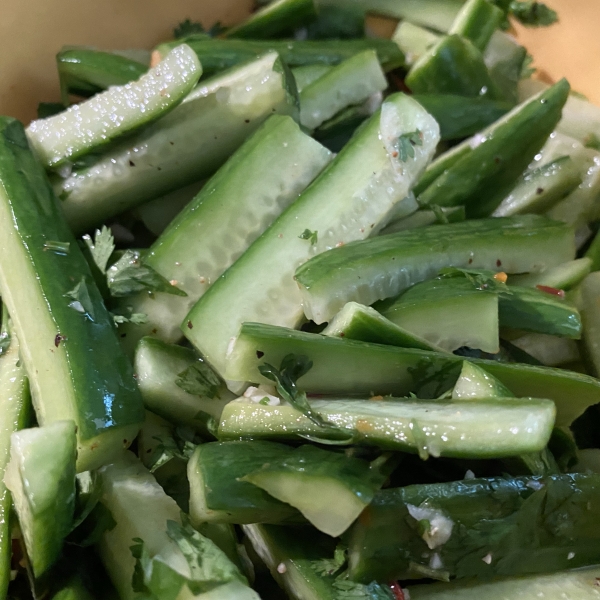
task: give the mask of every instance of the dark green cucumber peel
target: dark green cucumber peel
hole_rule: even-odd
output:
[[[481,217],[491,214],[514,185],[514,181],[525,169],[543,145],[561,117],[561,111],[569,95],[570,87],[567,81],[563,79],[547,90],[515,108],[497,124],[482,132],[472,144],[474,148],[465,151],[464,155],[439,176],[418,198],[421,205],[437,205],[441,206],[466,205],[468,217]]]
[[[458,356],[368,343],[324,336],[268,325],[245,323],[232,353],[231,371],[226,375],[234,380],[270,383],[259,374],[258,367],[265,363],[277,365],[290,353],[307,356],[313,363],[311,370],[299,379],[298,386],[309,394],[368,396],[372,394],[405,396],[412,392],[421,398],[436,398],[454,386],[461,369],[463,358]],[[518,397],[548,398],[557,404],[557,425],[569,425],[590,406],[600,403],[600,382],[593,377],[560,369],[478,359],[469,359],[499,380]]]
[[[21,345],[21,354],[30,379],[35,408],[41,424],[67,418],[74,419],[78,429],[79,469],[85,470],[101,464],[121,448],[130,444],[143,420],[143,407],[130,365],[120,348],[112,318],[105,307],[83,254],[67,225],[41,166],[32,155],[21,124],[11,118],[1,118],[0,123],[0,179],[2,183],[0,207],[4,232],[0,237],[0,289],[11,314]],[[53,242],[65,243],[69,252],[60,253],[53,250]]]
[[[476,48],[483,52],[488,44],[495,30],[498,28],[505,17],[503,10],[487,0],[468,0],[458,13],[449,31],[449,34],[457,34],[471,41]]]
[[[350,563],[350,577],[366,583],[375,579],[383,581],[434,576],[441,579],[470,577],[489,578],[496,576],[549,572],[594,564],[600,560],[600,476],[575,474],[540,477],[476,479],[442,484],[418,485],[380,491],[349,533]]]
[[[190,504],[190,516],[195,524],[206,522],[223,522],[239,524],[248,523],[279,523],[283,521],[304,522],[299,512],[289,505],[274,498],[258,487],[244,480],[247,475],[267,465],[272,461],[281,460],[292,452],[292,448],[281,444],[265,441],[232,441],[201,444],[195,451],[188,464],[188,477],[191,489]]]

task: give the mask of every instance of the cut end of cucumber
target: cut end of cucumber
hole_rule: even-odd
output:
[[[84,440],[79,439],[77,449],[77,472],[83,472],[97,469],[104,465],[109,463],[118,456],[132,444],[138,434],[141,424],[135,424],[106,430],[100,435],[93,438]]]
[[[497,379],[478,366],[465,360],[462,367],[461,372],[452,392],[452,399],[512,397],[513,395],[509,389]]]

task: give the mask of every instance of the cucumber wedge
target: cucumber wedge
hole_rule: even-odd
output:
[[[201,444],[197,447],[188,464],[188,478],[190,482],[190,516],[194,525],[205,523],[278,523],[283,521],[302,522],[302,517],[292,506],[281,501],[244,479],[249,474],[274,461],[278,461],[292,452],[290,447],[272,442],[260,441],[233,441],[229,442]]]
[[[78,440],[78,471],[95,469],[133,441],[144,417],[141,399],[130,364],[123,353],[116,335],[112,317],[105,307],[87,263],[63,216],[42,169],[30,150],[22,126],[15,119],[1,118],[0,124],[0,292],[9,310],[20,345],[20,353],[29,378],[34,405],[39,423],[45,425],[58,420],[72,420],[76,423]]]
[[[136,377],[145,406],[154,413],[177,425],[188,425],[206,432],[208,419],[219,419],[224,405],[234,398],[225,385],[211,369],[192,350],[150,338],[143,338],[137,346],[134,365]],[[176,385],[179,380],[182,386]]]
[[[471,41],[476,48],[483,52],[486,48],[495,30],[500,26],[501,22],[504,18],[504,13],[502,9],[486,0],[468,0],[461,8],[448,32],[450,35],[455,34],[459,35]]]
[[[315,64],[313,65],[306,65],[292,69],[292,74],[293,74],[298,92],[300,93],[307,87],[331,70],[333,67],[321,64]]]
[[[421,458],[444,456],[462,458],[498,458],[539,451],[547,445],[554,423],[556,410],[553,402],[546,400],[519,398],[469,399],[465,401],[433,401],[392,398],[369,400],[337,399],[311,400],[309,405],[327,420],[349,434],[352,443],[420,454]],[[242,398],[228,404],[223,411],[219,431],[219,439],[294,439],[298,436],[314,436],[325,439],[339,439],[341,432],[318,426],[291,406],[258,406],[247,399]],[[284,500],[284,491],[275,496]]]
[[[556,598],[562,598],[572,600],[597,600],[600,596],[600,591],[597,583],[600,577],[600,567],[590,567],[590,568],[559,572],[546,575],[533,576],[498,580],[491,582],[474,582],[467,584],[458,583],[411,586],[407,587],[411,600],[480,600],[484,598],[488,600],[504,600],[508,598],[519,598],[519,600],[534,600]]]
[[[552,367],[558,367],[568,365],[572,365],[581,361],[581,356],[577,342],[573,339],[561,338],[554,335],[549,335],[538,333],[528,333],[517,338],[511,341],[512,345],[520,349],[539,361],[541,364]]]
[[[331,337],[260,324],[246,323],[243,327],[230,356],[231,369],[227,373],[228,379],[261,383],[272,383],[260,375],[258,368],[262,364],[280,365],[283,358],[289,354],[304,355],[314,363],[312,369],[298,381],[298,386],[309,394],[325,394],[339,396],[367,396],[372,394],[405,396],[414,391],[420,397],[435,398],[452,388],[458,377],[463,360],[460,356],[362,342]],[[593,377],[570,371],[530,365],[475,359],[469,359],[498,379],[518,397],[550,398],[557,405],[557,425],[569,425],[590,406],[600,403],[600,382]]]
[[[403,20],[399,24],[392,37],[392,40],[397,43],[400,48],[404,53],[407,66],[410,67],[423,55],[441,39],[439,35],[425,28],[415,24],[407,20]]]
[[[315,129],[346,107],[362,103],[374,94],[384,91],[387,87],[387,81],[374,50],[366,50],[344,61],[330,70],[315,81],[304,88],[300,94],[300,123],[309,130]]]
[[[11,435],[26,426],[30,411],[29,387],[24,368],[19,362],[19,346],[17,338],[13,333],[8,349],[0,357],[0,413],[3,417],[0,421],[0,598],[5,598],[10,580],[12,548],[10,514],[12,501],[4,481],[4,475],[10,456]]]
[[[347,530],[373,498],[376,491],[381,488],[386,478],[376,469],[371,469],[369,463],[361,459],[321,449],[314,446],[304,445],[287,454],[275,457],[255,471],[243,476],[244,480],[264,490],[271,496],[296,508],[319,530],[333,537],[337,537]]]
[[[459,377],[452,391],[452,399],[459,399],[484,398],[499,398],[504,397],[508,398],[513,396],[512,392],[500,381],[472,362],[464,361]]]
[[[592,258],[586,257],[567,262],[539,273],[509,276],[509,283],[525,287],[545,286],[561,290],[568,290],[576,286],[589,274],[592,269]]]
[[[448,266],[502,270],[508,273],[538,272],[574,258],[575,248],[573,231],[568,227],[541,217],[527,215],[510,218],[468,221],[405,231],[343,246],[317,256],[299,267],[296,272],[296,279],[299,284],[306,316],[318,323],[326,322],[350,300],[369,305],[379,300],[398,295],[413,284],[435,276],[440,269]]]
[[[213,174],[240,145],[269,116],[275,113],[297,115],[297,102],[292,77],[286,71],[276,53],[270,53],[201,84],[171,113],[105,153],[92,165],[75,170],[64,179],[55,182],[55,191],[61,199],[69,223],[76,232],[82,232],[130,208]]]
[[[502,93],[502,97],[513,105],[520,101],[518,90],[519,83],[523,81],[521,76],[523,65],[527,55],[527,51],[513,36],[497,29],[493,34],[483,54],[485,64],[492,79],[497,89]]]
[[[431,485],[417,485],[380,491],[349,533],[349,574],[352,579],[368,582],[374,580],[419,579],[424,577],[451,578],[509,576],[548,572],[596,564],[600,559],[599,476],[575,474],[538,477],[475,479]],[[418,527],[418,521],[426,520],[423,527]],[[438,558],[429,563],[434,554]]]
[[[204,295],[190,312],[182,329],[187,337],[220,373],[224,374],[226,355],[243,322],[250,320],[262,321],[294,327],[302,320],[301,298],[293,274],[295,268],[313,256],[335,246],[366,237],[376,232],[383,224],[389,212],[407,196],[411,184],[428,162],[439,139],[437,124],[413,99],[401,94],[389,97],[378,112],[366,123],[336,158],[314,182]],[[417,130],[423,135],[422,144],[414,147],[415,156],[404,163],[392,155],[399,136]]]
[[[116,86],[84,102],[74,105],[55,116],[31,122],[27,130],[27,135],[35,152],[46,167],[55,168],[67,161],[73,161],[82,155],[93,151],[113,140],[161,117],[174,108],[194,88],[202,73],[201,66],[194,52],[183,43],[174,49],[156,66],[136,81],[122,86]]]
[[[142,294],[135,298],[127,298],[125,303],[132,306],[134,311],[148,314],[148,323],[124,328],[127,346],[131,347],[143,335],[152,335],[166,341],[176,342],[183,336],[180,327],[189,311],[205,292],[298,196],[323,169],[331,159],[331,153],[317,142],[302,132],[297,124],[289,117],[274,115],[267,120],[237,151],[176,218],[151,247],[146,258],[146,263],[170,281],[176,281],[179,288],[186,292],[187,296],[177,296],[170,294]]]
[[[410,348],[416,348],[424,350],[441,350],[426,340],[402,328],[384,317],[373,308],[350,302],[344,306],[323,331],[323,335],[374,343]]]
[[[34,576],[38,578],[48,570],[57,559],[61,551],[64,539],[71,530],[75,504],[76,479],[75,474],[76,446],[75,425],[73,421],[59,421],[44,427],[22,430],[11,435],[11,458],[6,470],[5,483],[11,493]]]

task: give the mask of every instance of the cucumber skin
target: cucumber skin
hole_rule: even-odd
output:
[[[380,300],[398,295],[413,284],[435,276],[441,268],[449,266],[471,268],[482,268],[510,273],[537,272],[572,259],[575,253],[574,235],[571,227],[534,215],[525,215],[519,217],[475,220],[420,228],[347,244],[316,256],[296,269],[296,280],[300,287],[306,316],[320,323],[327,321],[347,302],[354,301],[368,305]]]
[[[424,577],[409,568],[409,561],[427,564],[434,551],[439,554],[445,571],[452,577],[483,577],[540,573],[594,564],[600,560],[600,531],[598,514],[600,510],[600,476],[575,474],[539,477],[477,479],[441,484],[417,485],[380,491],[349,534],[350,561],[349,572],[351,579],[368,582],[374,579],[383,581]],[[407,505],[419,506],[424,501],[433,508],[440,509],[454,522],[453,533],[448,542],[431,551],[410,522]],[[552,487],[552,493],[545,504],[545,490]],[[490,552],[491,564],[481,560]],[[535,492],[536,482],[543,488]],[[424,559],[421,553],[428,553],[428,558]]]
[[[271,460],[275,460],[293,451],[290,447],[273,442],[263,441],[230,441],[228,442],[214,442],[198,446],[188,464],[188,477],[191,489],[190,502],[190,516],[195,524],[206,522],[222,522],[238,524],[255,523],[303,522],[303,518],[294,508],[272,497],[266,492],[242,479],[247,475],[259,469]]]
[[[0,121],[0,177],[6,196],[0,199],[7,232],[0,240],[0,286],[1,294],[9,309],[21,346],[21,353],[30,381],[34,405],[41,425],[71,417],[78,427],[78,470],[87,470],[99,466],[113,453],[130,444],[144,418],[143,406],[130,364],[122,352],[112,319],[95,284],[88,265],[62,215],[56,199],[41,167],[31,152],[22,127],[16,120],[3,117]],[[86,282],[94,312],[94,323],[70,307],[65,295],[74,288],[81,278]],[[69,253],[63,256],[44,250],[45,241],[69,242]],[[15,250],[32,271],[27,276],[23,271],[13,275],[11,263],[15,260],[9,247]],[[32,294],[39,294],[46,314],[25,313]],[[35,277],[35,283],[27,289],[22,285],[23,277]]]
[[[414,391],[420,398],[435,398],[454,386],[464,359],[454,355],[381,345],[330,337],[261,324],[245,323],[232,352],[227,377],[234,380],[271,383],[260,375],[258,366],[267,363],[278,366],[287,354],[306,355],[313,363],[311,370],[298,381],[299,387],[309,394],[322,394],[339,396],[376,394],[402,397]],[[469,359],[499,380],[518,397],[549,398],[557,404],[557,425],[569,425],[590,406],[600,403],[600,383],[593,377],[559,369],[477,359]]]

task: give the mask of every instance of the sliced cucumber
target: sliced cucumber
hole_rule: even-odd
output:
[[[505,385],[482,368],[471,362],[464,361],[459,377],[452,391],[452,399],[459,399],[484,398],[490,398],[513,397],[512,393]]]
[[[291,453],[292,449],[281,444],[259,441],[233,441],[229,442],[202,444],[195,451],[188,464],[188,478],[190,482],[190,516],[195,525],[206,522],[243,524],[248,523],[278,523],[284,521],[302,521],[302,517],[292,506],[275,498],[243,479],[249,474],[274,461],[276,462]],[[249,400],[254,406],[258,405]]]
[[[297,124],[289,117],[274,115],[268,119],[240,148],[175,219],[150,249],[146,258],[147,264],[188,294],[183,297],[170,294],[142,294],[134,299],[127,298],[125,303],[133,306],[134,311],[148,314],[147,324],[125,327],[127,345],[131,347],[143,335],[151,335],[174,343],[183,336],[180,327],[189,310],[206,291],[299,195],[331,159],[331,153],[300,130]]]
[[[460,401],[433,401],[384,398],[371,400],[335,399],[310,401],[311,408],[319,413],[327,420],[351,435],[351,443],[417,453],[423,458],[444,456],[464,458],[497,458],[539,451],[547,445],[554,423],[556,410],[553,402],[546,400],[519,398],[485,398]],[[219,439],[294,439],[298,436],[314,436],[326,439],[340,439],[339,431],[319,426],[290,406],[258,406],[247,399],[242,398],[228,404],[224,409],[219,429]]]
[[[429,210],[420,210],[406,217],[393,221],[380,232],[380,235],[385,235],[402,231],[424,227],[435,224],[446,223],[460,222],[465,220],[465,209],[461,206],[456,207],[440,207],[442,221],[439,218],[440,213]]]
[[[404,54],[407,66],[410,67],[423,55],[441,39],[439,35],[425,28],[415,24],[407,20],[402,20],[396,29],[391,39],[396,42]]]
[[[496,577],[550,572],[596,564],[600,559],[599,492],[600,476],[576,474],[538,477],[474,479],[440,484],[416,485],[380,491],[352,529],[349,538],[349,574],[352,579],[365,582],[428,577],[489,579]]]
[[[266,118],[274,113],[296,115],[297,103],[291,77],[285,70],[276,53],[270,53],[201,84],[170,114],[105,153],[91,166],[76,170],[55,184],[57,195],[63,199],[63,207],[69,223],[75,231],[80,232],[128,209],[212,174]]]
[[[543,213],[569,194],[582,183],[579,166],[568,156],[564,156],[556,160],[524,174],[517,184],[494,211],[493,216],[500,217],[526,213]]]
[[[567,290],[576,286],[589,274],[592,267],[592,260],[585,256],[584,258],[576,259],[538,273],[510,276],[508,280],[510,284],[527,287],[545,286],[561,290]]]
[[[65,536],[71,531],[75,504],[76,479],[75,475],[76,449],[76,429],[74,421],[59,421],[43,427],[22,430],[11,435],[11,459],[6,469],[5,484],[11,492],[33,574],[37,578],[46,572],[59,557]]]
[[[154,413],[176,424],[191,426],[206,431],[207,420],[211,418],[218,420],[225,404],[234,398],[217,376],[192,350],[150,338],[143,338],[137,346],[134,365],[136,377],[145,406]],[[197,394],[189,393],[186,389],[192,390],[195,383]],[[181,379],[185,380],[179,386],[176,382]]]
[[[387,81],[374,50],[366,50],[342,62],[305,87],[300,94],[300,123],[309,130],[313,130],[348,106],[359,104],[365,101],[372,95],[384,91],[387,87]]]
[[[341,309],[323,331],[323,335],[374,343],[410,348],[418,348],[424,350],[441,350],[426,340],[402,328],[384,317],[373,308],[350,302]]]
[[[581,358],[577,342],[571,339],[564,338],[560,338],[554,335],[547,335],[539,333],[528,333],[512,341],[512,344],[537,359],[541,364],[552,367],[557,367],[579,362]]]
[[[76,422],[78,438],[78,471],[95,469],[133,441],[143,419],[143,404],[129,363],[121,350],[112,319],[95,284],[87,262],[66,223],[41,166],[30,150],[21,124],[11,118],[2,118],[0,124],[0,292],[9,310],[20,345],[20,353],[30,381],[33,400],[39,424],[45,425],[58,420],[72,420]]]
[[[307,87],[313,83],[328,72],[334,67],[328,65],[320,64],[313,64],[299,67],[292,69],[298,92],[300,93]]]
[[[374,394],[404,396],[416,391],[419,397],[435,398],[455,385],[464,359],[452,355],[341,339],[260,324],[247,324],[243,326],[231,354],[231,368],[227,376],[233,380],[272,383],[260,375],[258,367],[263,364],[280,365],[283,358],[289,354],[304,355],[313,362],[313,368],[297,382],[299,387],[309,393],[341,396]],[[470,359],[499,380],[518,397],[530,397],[549,398],[557,404],[557,425],[569,425],[589,407],[600,402],[600,383],[595,378],[575,372],[532,365]]]
[[[498,295],[491,291],[484,291],[477,289],[464,278],[441,278],[419,283],[409,289],[390,305],[383,307],[387,302],[381,303],[381,311],[384,317],[417,336],[425,339],[433,345],[451,352],[463,346],[482,350],[491,354],[499,352],[499,336]]]
[[[448,32],[450,35],[455,34],[462,36],[471,41],[476,48],[483,52],[486,48],[492,36],[504,18],[504,11],[487,0],[467,0],[460,9]]]
[[[600,294],[600,270],[588,275],[581,284],[581,314],[583,322],[583,350],[591,371],[595,376],[600,376],[600,305],[597,300]]]
[[[13,333],[8,349],[0,355],[0,413],[2,417],[0,421],[0,597],[5,599],[10,579],[12,548],[10,512],[12,501],[4,480],[4,475],[10,456],[11,435],[26,426],[30,410],[29,387],[24,368],[21,364],[19,358],[19,346],[17,338]]]
[[[294,450],[289,454],[283,454],[273,458],[256,470],[245,475],[242,479],[264,490],[271,496],[296,508],[319,530],[333,537],[337,537],[346,531],[371,501],[376,491],[380,489],[385,479],[376,469],[371,469],[369,463],[361,459],[321,449],[314,446],[304,445]]]
[[[584,569],[558,572],[547,575],[541,575],[499,580],[491,582],[481,582],[466,584],[448,583],[429,585],[410,586],[406,589],[410,594],[411,600],[480,600],[484,598],[488,600],[505,600],[509,598],[519,598],[519,600],[533,600],[559,598],[578,600],[598,600],[600,593],[597,583],[600,577],[600,567],[591,567]]]
[[[406,231],[344,246],[315,257],[297,269],[296,278],[299,284],[306,316],[318,323],[326,322],[350,300],[369,305],[379,300],[398,295],[413,284],[435,276],[440,269],[448,266],[502,270],[508,273],[537,272],[574,258],[574,235],[570,228],[542,217],[528,215],[503,219],[473,220]]]
[[[367,237],[378,230],[390,211],[407,196],[410,186],[429,160],[439,139],[436,122],[409,96],[398,94],[388,98],[381,108],[360,130],[330,165],[315,181],[208,291],[192,309],[183,328],[184,334],[219,372],[223,375],[227,353],[243,321],[255,320],[295,327],[302,319],[301,297],[292,273],[294,269],[309,258],[334,246]],[[417,130],[423,135],[422,145],[414,147],[415,157],[403,163],[391,155],[399,136]]]
[[[523,64],[527,55],[527,51],[513,36],[501,31],[495,31],[483,53],[483,57],[489,73],[497,89],[501,92],[504,99],[515,105],[519,100],[518,87],[521,80]]]
[[[26,131],[35,152],[46,167],[56,168],[67,161],[73,161],[80,156],[94,151],[116,138],[128,133],[161,117],[174,108],[194,88],[202,73],[202,68],[194,52],[183,43],[174,49],[155,67],[137,81],[121,86],[115,86],[82,103],[74,105],[55,116],[31,122]]]

